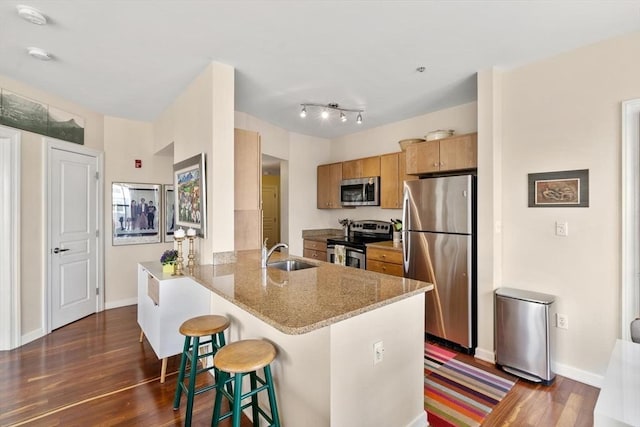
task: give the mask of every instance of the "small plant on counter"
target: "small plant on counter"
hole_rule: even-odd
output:
[[[174,249],[169,249],[171,250],[165,250],[160,259],[161,264],[165,265],[168,264],[173,264],[177,261],[178,255],[178,251]]]

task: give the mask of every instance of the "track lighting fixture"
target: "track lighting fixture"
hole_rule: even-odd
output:
[[[311,103],[305,103],[301,105],[300,117],[304,119],[307,115],[307,107],[313,107],[321,109],[320,117],[325,120],[329,118],[331,111],[337,111],[340,113],[339,117],[341,122],[347,122],[349,117],[344,113],[357,113],[356,124],[362,124],[363,119],[361,114],[365,111],[361,109],[352,109],[344,108],[340,107],[338,103],[321,104]]]

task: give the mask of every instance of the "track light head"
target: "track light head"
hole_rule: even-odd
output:
[[[356,121],[357,124],[362,124],[362,120],[363,121],[361,113],[359,111]]]
[[[340,119],[342,122],[346,122],[347,120],[347,118],[345,114],[343,113],[345,112],[341,112],[340,115]]]
[[[306,106],[303,105],[302,109],[300,113],[300,117],[303,118],[305,118],[307,115]]]
[[[326,108],[322,111],[321,115],[322,119],[327,119],[329,117],[329,113],[327,109]]]

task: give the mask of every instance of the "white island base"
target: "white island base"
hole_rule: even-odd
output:
[[[428,425],[423,401],[424,391],[424,293],[419,294],[313,331],[298,335],[286,335],[213,292],[211,306],[215,314],[226,315],[232,322],[229,330],[230,342],[242,339],[259,338],[271,341],[279,350],[272,367],[280,416],[283,426],[328,427],[422,427]],[[383,341],[384,351],[383,360],[374,365],[374,343]],[[267,402],[261,400],[261,407],[268,408]]]

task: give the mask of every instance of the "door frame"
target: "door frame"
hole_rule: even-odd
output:
[[[630,325],[632,320],[640,314],[640,190],[640,148],[638,147],[640,139],[640,99],[622,102],[622,168],[621,172],[622,190],[622,213],[621,248],[622,252],[621,269],[621,338],[630,342]]]
[[[96,298],[96,313],[104,310],[104,233],[104,152],[48,137],[42,139],[46,145],[45,162],[47,170],[43,176],[44,200],[46,224],[45,223],[46,243],[42,254],[45,260],[45,273],[46,281],[43,296],[43,329],[47,335],[51,330],[51,295],[50,295],[52,276],[50,250],[52,246],[51,227],[51,191],[50,187],[52,168],[51,162],[53,150],[58,150],[71,152],[96,158],[96,168],[98,176],[96,180],[97,214],[96,224],[97,228],[96,247],[96,280],[98,291]]]
[[[3,153],[1,160],[0,171],[9,191],[2,191],[0,198],[4,208],[8,208],[0,216],[0,227],[8,231],[0,243],[0,252],[4,258],[6,271],[0,278],[0,291],[9,297],[0,299],[0,330],[0,350],[10,350],[22,345],[21,328],[21,284],[20,277],[21,261],[20,250],[21,224],[20,220],[21,208],[20,188],[21,160],[21,131],[0,125],[0,136],[7,138],[11,141],[8,149],[2,148]],[[8,271],[8,281],[4,280],[7,276]]]

